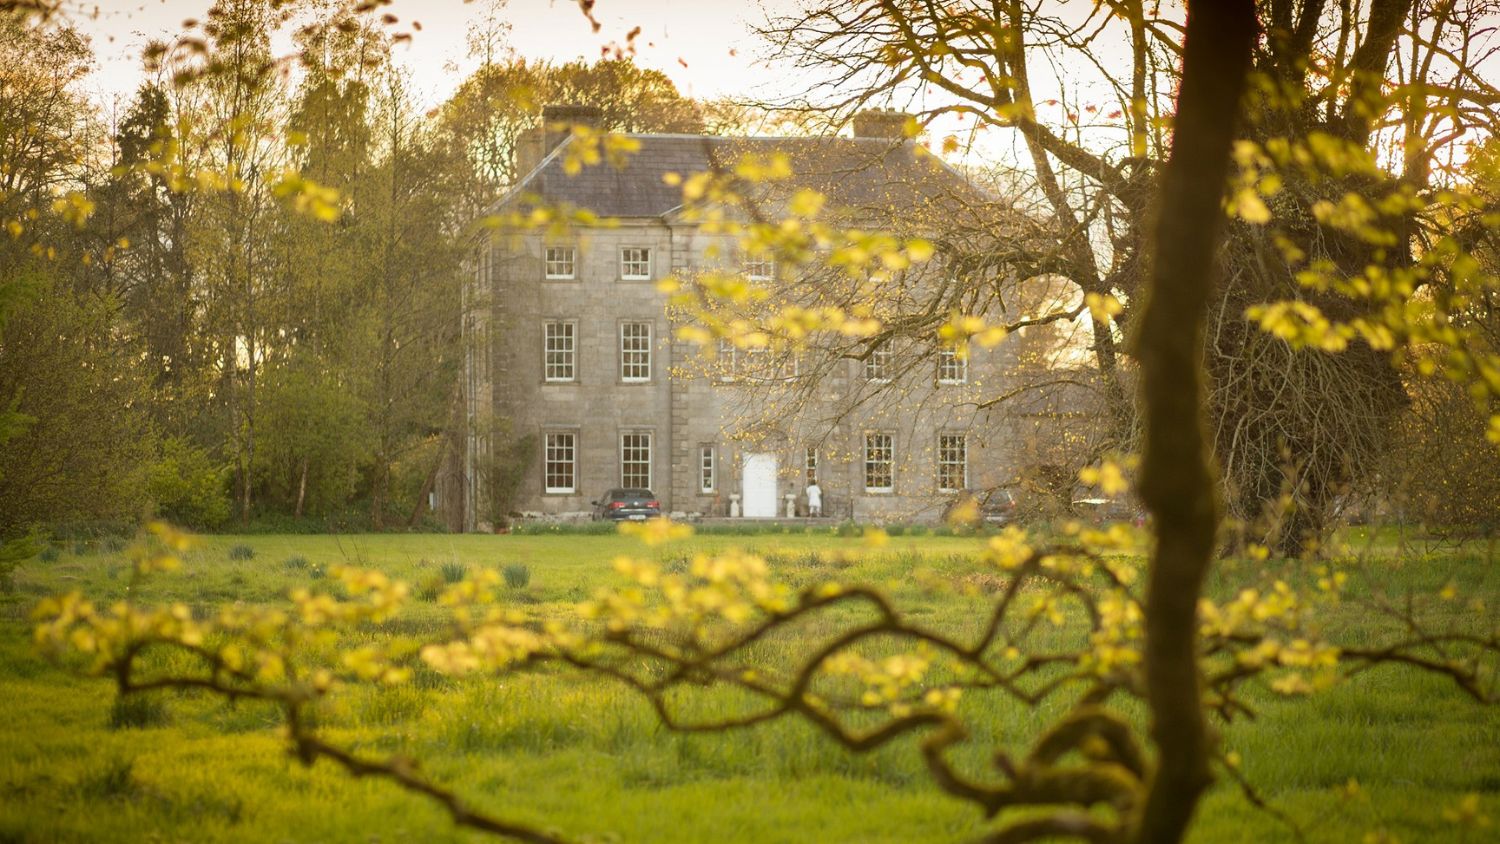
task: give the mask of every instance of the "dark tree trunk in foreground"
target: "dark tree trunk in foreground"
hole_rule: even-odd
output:
[[[1204,334],[1223,212],[1221,206],[1235,124],[1257,28],[1253,0],[1189,0],[1182,82],[1177,108],[1171,157],[1165,170],[1147,298],[1138,336],[1145,432],[1141,494],[1155,521],[1157,544],[1151,561],[1145,613],[1147,693],[1158,760],[1135,839],[1140,842],[1177,842],[1182,839],[1202,793],[1210,782],[1210,741],[1204,719],[1198,661],[1196,608],[1214,550],[1219,506],[1204,417],[1205,391],[1202,369]]]

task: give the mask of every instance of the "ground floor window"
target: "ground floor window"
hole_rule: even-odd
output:
[[[945,492],[954,492],[967,488],[967,451],[966,436],[962,434],[941,434],[938,440],[938,458],[937,465],[939,490]]]
[[[967,380],[967,359],[960,356],[956,350],[945,349],[939,351],[938,360],[938,382],[944,384],[964,384]]]
[[[572,433],[547,433],[545,437],[544,475],[545,493],[574,493],[576,489],[576,435]]]
[[[870,433],[866,435],[865,452],[865,488],[867,492],[890,492],[893,488],[894,451],[894,435],[889,433]]]
[[[715,488],[715,454],[713,445],[703,445],[700,449],[700,491],[704,493],[712,493]]]
[[[651,467],[652,435],[648,433],[626,433],[621,436],[621,486],[627,488],[649,489],[651,485]]]

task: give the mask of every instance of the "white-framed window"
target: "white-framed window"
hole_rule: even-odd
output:
[[[648,322],[622,322],[620,326],[620,372],[622,381],[636,383],[649,381],[651,377],[651,363],[652,325]]]
[[[770,379],[773,374],[770,368],[770,349],[763,347],[752,347],[745,350],[742,367],[747,379],[751,381],[762,381]]]
[[[889,492],[893,491],[894,465],[894,435],[889,432],[866,433],[864,462],[865,466],[865,492]]]
[[[715,450],[713,445],[705,444],[700,447],[700,491],[704,493],[712,493],[715,489],[716,480],[715,467]]]
[[[550,494],[568,494],[575,493],[577,488],[576,467],[576,434],[569,432],[550,432],[545,434],[544,453],[544,491]]]
[[[776,268],[776,263],[773,259],[766,257],[753,257],[747,259],[744,264],[744,273],[750,281],[759,282],[769,281],[775,278]]]
[[[646,247],[622,247],[621,252],[621,278],[625,280],[648,280],[652,277],[651,272],[651,249]]]
[[[960,356],[956,350],[948,349],[939,350],[937,364],[938,368],[937,375],[939,384],[964,384],[967,379],[967,358]]]
[[[726,339],[718,340],[715,368],[718,382],[727,383],[735,381],[738,374],[739,360],[739,350],[732,342]]]
[[[967,440],[965,434],[940,434],[938,438],[937,469],[937,479],[939,492],[955,492],[968,488],[967,469]]]
[[[622,433],[620,442],[621,486],[628,488],[650,489],[651,485],[652,449],[652,434],[647,432]]]
[[[545,250],[545,278],[555,280],[570,280],[576,278],[576,247],[570,246],[548,246]]]
[[[865,360],[865,376],[867,381],[884,383],[890,381],[891,353],[888,345],[883,344],[873,349]]]
[[[544,325],[544,381],[552,383],[575,381],[577,376],[576,369],[577,340],[576,323],[569,321],[547,321]]]
[[[804,467],[804,481],[805,485],[811,485],[816,482],[818,474],[819,454],[817,447],[813,446],[807,446],[805,450]]]

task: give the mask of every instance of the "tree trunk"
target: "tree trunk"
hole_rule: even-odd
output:
[[[1230,150],[1256,32],[1253,0],[1189,0],[1182,81],[1178,100],[1171,157],[1166,166],[1154,242],[1154,258],[1136,347],[1141,366],[1145,437],[1141,495],[1155,520],[1157,542],[1149,569],[1145,615],[1145,676],[1157,762],[1133,840],[1153,844],[1181,841],[1210,778],[1210,742],[1201,701],[1196,610],[1214,548],[1220,510],[1204,417],[1203,348]]]
[[[384,520],[386,504],[386,495],[389,472],[389,462],[383,450],[376,455],[371,487],[371,517],[373,530],[379,532],[384,530]]]
[[[304,457],[302,461],[299,477],[298,491],[297,496],[294,514],[295,518],[300,519],[303,514],[304,503],[309,470],[310,458]]]

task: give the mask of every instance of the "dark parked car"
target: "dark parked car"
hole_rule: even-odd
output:
[[[1017,504],[1014,496],[1009,489],[1000,488],[992,490],[966,490],[956,496],[945,511],[944,520],[950,523],[971,504],[977,507],[973,517],[975,522],[995,526],[1008,525],[1016,519]]]
[[[630,521],[640,521],[662,515],[659,501],[649,489],[618,488],[609,490],[601,499],[591,502],[594,507],[593,520]]]
[[[1116,522],[1127,522],[1139,526],[1144,524],[1145,518],[1144,511],[1123,499],[1094,497],[1074,500],[1071,505],[1074,515],[1088,523],[1101,524]]]

